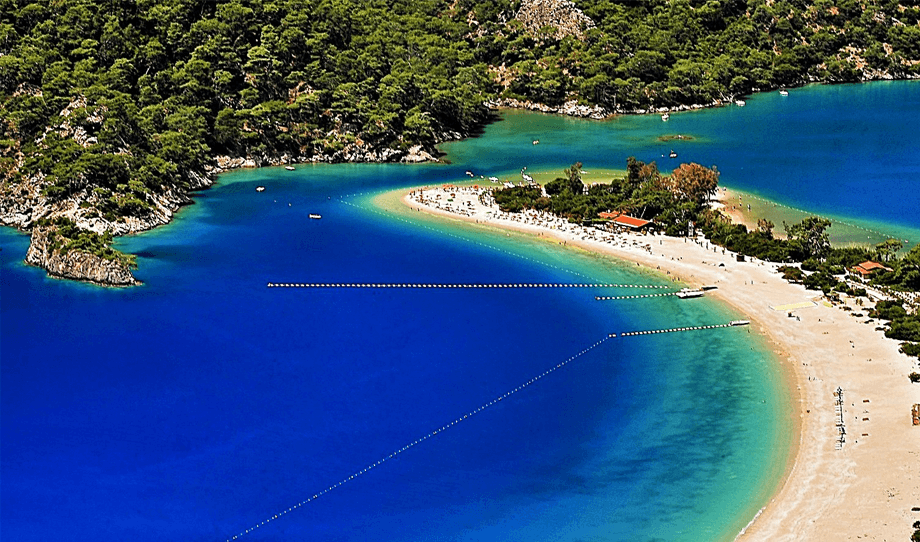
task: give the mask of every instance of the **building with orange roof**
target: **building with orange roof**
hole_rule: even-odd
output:
[[[871,261],[865,261],[850,269],[850,272],[861,277],[863,280],[869,277],[873,271],[884,270],[889,272],[894,270],[879,263]]]
[[[609,220],[616,225],[626,227],[635,230],[640,230],[653,223],[651,221],[629,216],[618,212],[613,213],[609,212],[603,212],[598,214],[600,218]]]

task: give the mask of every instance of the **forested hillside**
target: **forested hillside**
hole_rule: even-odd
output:
[[[615,111],[722,102],[753,92],[817,81],[839,82],[920,76],[920,13],[918,2],[833,0],[653,0],[639,1],[577,0],[577,4],[598,25],[579,40],[569,37],[557,43],[546,31],[533,38],[524,34],[500,36],[495,24],[480,43],[490,47],[482,58],[491,65],[504,66],[504,92],[546,103],[558,103],[571,93]]]
[[[0,0],[0,222],[22,228],[55,227],[54,217],[67,216],[82,241],[59,245],[106,256],[107,233],[121,234],[163,224],[187,198],[187,190],[208,186],[218,166],[309,161],[381,161],[429,159],[437,142],[469,135],[490,118],[484,103],[500,96],[557,105],[574,100],[618,112],[695,104],[710,105],[757,90],[820,81],[840,81],[920,75],[920,11],[915,3],[878,0],[761,1],[565,0],[449,0]]]

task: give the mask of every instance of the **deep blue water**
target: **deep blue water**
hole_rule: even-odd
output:
[[[346,165],[240,171],[225,176],[166,227],[118,241],[122,249],[139,254],[139,288],[112,290],[54,280],[21,263],[29,240],[10,229],[0,229],[2,368],[0,375],[0,525],[3,541],[224,540],[313,495],[573,356],[613,332],[720,322],[740,316],[706,299],[688,303],[668,298],[598,304],[595,290],[295,290],[266,288],[266,282],[588,282],[669,284],[642,270],[514,235],[459,228],[396,209],[376,211],[367,192],[458,179],[467,168],[480,173],[563,167],[580,158],[589,167],[618,167],[629,153],[650,160],[661,145],[648,137],[662,122],[650,116],[597,124],[539,115],[509,115],[478,139],[448,146],[452,166]],[[774,359],[760,338],[738,328],[607,341],[541,380],[241,539],[258,540],[709,540],[731,538],[764,503],[787,459],[789,402]],[[782,117],[783,108],[820,94],[876,92],[869,85],[800,90],[781,103],[757,96],[742,108],[672,115],[669,133],[685,119],[698,139],[679,153],[714,163],[737,184],[773,146],[752,151],[735,140],[770,137],[763,123],[743,124],[738,114]],[[888,206],[850,204],[869,220],[917,226],[901,202],[916,197],[908,190]],[[879,160],[880,169],[899,163],[884,183],[917,166],[915,155]],[[901,101],[920,87],[904,82],[885,87]],[[751,191],[786,194],[786,189],[752,182]],[[899,139],[917,139],[902,125]],[[842,135],[841,146],[863,141]],[[884,192],[911,186],[886,183]],[[717,141],[712,132],[737,133]],[[891,217],[876,211],[902,209]]]

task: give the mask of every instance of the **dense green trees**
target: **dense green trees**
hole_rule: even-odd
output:
[[[853,54],[866,61],[866,69],[883,69],[902,76],[918,69],[904,61],[920,59],[919,8],[880,2],[863,5],[843,0],[813,4],[732,0],[621,3],[609,0],[581,0],[577,3],[598,25],[581,40],[569,36],[559,40],[548,28],[531,36],[518,22],[504,23],[518,7],[510,0],[414,0],[153,0],[100,2],[96,0],[50,4],[28,0],[5,0],[0,15],[0,128],[7,157],[18,140],[27,159],[22,173],[42,172],[55,180],[49,196],[70,196],[84,185],[98,186],[127,175],[156,190],[158,178],[180,183],[217,153],[278,156],[334,152],[351,143],[405,150],[415,144],[433,145],[447,130],[467,134],[488,118],[481,102],[499,93],[556,104],[573,97],[610,107],[633,108],[709,102],[764,88],[795,84],[814,78],[832,80],[859,77]],[[99,142],[77,149],[67,136],[36,141],[64,107],[81,94],[104,119],[101,125],[81,126]],[[495,84],[488,70],[503,63],[510,74],[503,86]],[[98,158],[107,154],[122,154],[119,167]],[[900,24],[887,24],[896,11]]]
[[[0,0],[0,181],[6,198],[22,177],[44,177],[44,194],[53,200],[72,198],[80,201],[86,217],[97,216],[112,221],[151,213],[153,195],[199,186],[199,174],[220,154],[266,158],[325,155],[343,159],[342,151],[406,150],[417,144],[430,148],[453,132],[468,136],[490,118],[482,103],[499,95],[537,100],[551,105],[574,99],[620,110],[714,102],[750,92],[814,80],[850,81],[884,72],[897,77],[920,73],[920,8],[887,0],[821,0],[810,4],[794,0],[679,0],[667,1],[578,0],[576,4],[598,25],[580,37],[558,38],[551,27],[530,33],[512,17],[520,5],[512,0],[85,0],[54,2],[39,0]],[[705,185],[684,192],[665,185],[653,164],[634,165],[626,179],[582,193],[573,175],[553,187],[555,212],[574,218],[592,216],[598,209],[621,208],[642,217],[656,216],[672,233],[684,229],[705,195]],[[697,182],[692,171],[681,171],[668,182]],[[910,268],[898,281],[917,281]]]
[[[795,251],[806,258],[824,259],[830,251],[831,247],[826,229],[832,224],[829,220],[817,217],[808,217],[798,224],[786,225],[786,231],[789,242]]]
[[[238,155],[309,155],[340,149],[345,143],[360,140],[370,148],[405,149],[419,143],[431,146],[446,130],[467,133],[487,118],[482,102],[492,94],[486,65],[473,57],[472,40],[463,37],[469,28],[457,13],[440,2],[317,0],[224,1],[156,0],[100,2],[96,0],[51,4],[21,0],[6,0],[0,13],[0,126],[6,155],[20,142],[26,158],[21,174],[43,173],[54,179],[49,196],[69,196],[87,186],[105,186],[121,196],[130,195],[115,188],[137,179],[150,189],[165,181],[188,182],[189,172],[200,171],[215,153]],[[78,107],[68,118],[95,140],[75,144],[71,134],[42,138],[46,126],[59,125],[58,113],[79,96],[86,96],[86,107]],[[99,115],[102,123],[85,123],[86,113]],[[119,159],[105,161],[100,156],[121,155]]]
[[[908,62],[920,58],[916,21],[920,10],[887,2],[872,2],[858,5],[848,1],[805,3],[801,2],[727,1],[618,2],[610,0],[583,0],[576,3],[599,24],[583,43],[575,43],[567,53],[556,43],[537,42],[529,57],[510,64],[510,68],[521,73],[533,71],[524,60],[537,61],[548,72],[552,66],[564,66],[574,77],[570,88],[577,89],[581,98],[612,108],[616,105],[625,109],[670,106],[724,100],[756,90],[801,84],[809,80],[852,81],[884,71],[896,76],[916,74],[920,68]],[[527,79],[508,89],[514,94],[535,98],[542,92],[540,76]]]
[[[64,217],[58,217],[51,220],[44,219],[39,222],[39,226],[49,227],[50,251],[65,254],[72,251],[93,254],[107,260],[118,261],[130,267],[136,267],[136,257],[132,255],[127,255],[111,248],[112,236],[108,234],[98,234],[94,232],[78,228],[74,222]]]
[[[718,173],[714,170],[695,164],[683,164],[670,176],[662,176],[654,162],[646,164],[631,157],[627,161],[627,175],[623,178],[615,179],[608,184],[596,184],[586,187],[580,178],[582,165],[579,161],[565,170],[563,176],[547,183],[544,188],[548,197],[542,197],[541,190],[516,188],[494,191],[496,200],[502,210],[514,212],[527,208],[548,211],[577,223],[596,219],[599,213],[607,211],[622,211],[642,218],[655,219],[659,226],[666,229],[670,234],[679,235],[687,232],[690,221],[695,220],[717,185]]]

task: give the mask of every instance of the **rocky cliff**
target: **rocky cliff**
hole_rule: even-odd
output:
[[[522,23],[527,31],[536,36],[541,28],[552,26],[555,30],[554,38],[560,40],[567,36],[573,36],[581,40],[585,32],[596,27],[594,22],[571,2],[567,0],[524,0],[514,18]]]
[[[111,259],[106,259],[84,251],[74,251],[64,254],[53,251],[47,239],[53,230],[42,230],[48,223],[59,218],[66,218],[78,228],[99,234],[124,235],[151,229],[169,222],[180,207],[193,203],[189,192],[209,187],[220,173],[237,168],[317,162],[416,162],[437,161],[434,144],[413,146],[405,151],[368,143],[342,128],[327,135],[335,145],[316,149],[304,148],[299,155],[229,157],[220,155],[197,171],[186,171],[183,179],[163,179],[159,186],[140,186],[141,192],[129,185],[101,186],[80,174],[63,192],[51,193],[57,180],[53,171],[43,170],[22,174],[26,158],[18,138],[0,154],[0,224],[38,233],[29,251],[27,262],[46,269],[53,276],[83,280],[103,285],[127,285],[136,283],[126,267]],[[79,95],[73,98],[33,142],[38,148],[46,148],[49,140],[72,140],[76,149],[96,150],[100,142],[95,135],[106,120],[110,110]],[[13,97],[42,99],[42,90],[23,85]],[[434,133],[435,142],[460,139],[462,134],[450,130]],[[124,213],[119,202],[133,199],[142,201],[142,207]],[[132,157],[132,148],[118,149],[114,156]]]
[[[140,284],[134,277],[126,264],[120,261],[106,259],[96,255],[77,250],[72,250],[65,253],[60,250],[54,248],[50,233],[52,229],[45,227],[37,227],[32,230],[31,243],[26,256],[26,263],[46,269],[51,276],[74,280],[84,281],[106,286],[130,286]]]
[[[597,120],[606,118],[612,114],[602,107],[597,105],[593,106],[581,105],[575,100],[571,100],[558,107],[549,106],[544,104],[528,101],[524,101],[511,98],[501,98],[487,102],[488,106],[494,108],[507,108],[522,109],[563,115],[584,118],[589,118]]]

